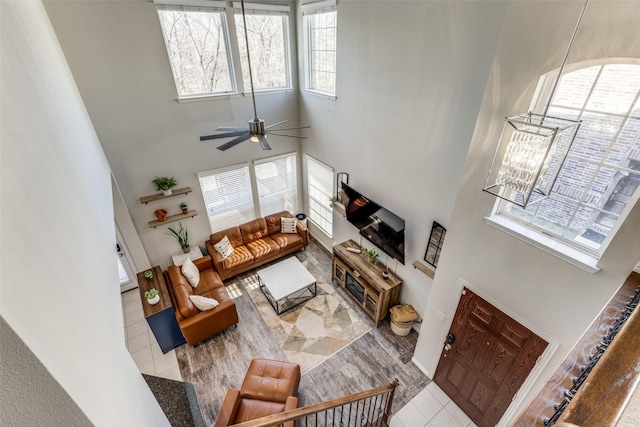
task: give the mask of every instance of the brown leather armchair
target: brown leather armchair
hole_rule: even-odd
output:
[[[215,424],[215,427],[223,427],[275,414],[297,408],[298,402],[297,393],[300,380],[300,365],[267,359],[253,359],[250,364],[240,390],[232,389],[228,391]]]

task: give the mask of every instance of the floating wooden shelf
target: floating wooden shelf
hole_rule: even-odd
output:
[[[167,196],[162,193],[157,193],[152,195],[141,197],[140,200],[141,203],[146,204],[150,202],[155,201],[180,195],[188,194],[192,191],[190,187],[181,188],[172,190],[172,194]]]
[[[346,216],[346,211],[345,206],[341,203],[337,202],[332,205],[334,210],[344,217]]]
[[[422,263],[418,261],[414,261],[412,265],[423,273],[431,278],[434,278],[435,274],[435,270],[431,267],[427,266]]]
[[[191,210],[186,214],[181,213],[169,216],[166,217],[165,221],[161,221],[157,220],[152,221],[148,221],[149,227],[155,228],[159,225],[162,225],[178,221],[186,218],[190,218],[196,216],[197,212],[195,210]]]

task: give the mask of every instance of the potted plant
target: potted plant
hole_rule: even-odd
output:
[[[181,209],[183,214],[188,214],[188,207],[186,203],[181,203],[180,205],[180,209]]]
[[[329,198],[330,204],[331,208],[332,207],[338,202],[338,198],[335,196]]]
[[[379,253],[375,250],[373,249],[369,250],[363,247],[362,252],[362,253],[366,255],[368,257],[368,261],[373,264],[377,264],[378,262]]]
[[[190,250],[189,238],[187,229],[183,227],[181,223],[178,223],[180,227],[178,231],[170,227],[167,229],[171,232],[166,234],[176,238],[182,249],[184,253],[188,253]]]
[[[152,270],[146,270],[144,273],[144,277],[148,280],[150,280],[154,278],[154,275]]]
[[[153,305],[159,302],[160,298],[157,289],[153,288],[149,289],[151,290],[145,292],[145,296],[147,300],[150,305]]]
[[[156,186],[156,190],[162,191],[165,196],[172,195],[172,187],[176,186],[177,183],[174,177],[157,177],[151,182]]]
[[[167,219],[166,218],[168,212],[164,209],[160,208],[160,209],[155,210],[154,214],[159,221],[163,222]]]

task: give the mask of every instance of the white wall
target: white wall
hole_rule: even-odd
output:
[[[1,255],[2,259],[0,312],[5,320],[94,425],[122,426],[169,425],[166,419],[126,349],[115,253],[115,237],[109,167],[41,2],[25,2],[2,2],[0,60],[2,64],[1,93],[1,135],[2,147],[0,188],[2,196]],[[19,411],[22,418],[13,419],[10,412],[3,413],[3,424],[14,425],[19,420],[30,419],[32,425],[45,425],[50,422],[45,405],[29,405],[16,394],[7,393],[11,400],[3,403]],[[69,404],[69,414],[78,412],[73,403],[61,398],[62,405]],[[43,387],[51,386],[44,377]]]
[[[462,278],[500,307],[552,342],[559,344],[559,348],[534,385],[532,392],[518,397],[519,410],[542,384],[564,357],[640,258],[640,242],[637,231],[640,226],[640,203],[636,206],[600,261],[598,274],[590,274],[486,224],[483,218],[491,213],[495,198],[481,191],[504,116],[526,112],[539,76],[559,67],[583,3],[579,2],[515,2],[510,3],[467,159],[464,166],[465,172],[459,186],[441,259],[426,306],[425,315],[415,357],[433,376],[444,340],[459,298],[458,280]],[[640,40],[637,36],[637,24],[640,19],[640,8],[633,2],[597,2],[591,2],[573,47],[569,62],[612,56],[640,57]],[[445,323],[436,319],[437,310],[447,314]]]
[[[349,184],[406,221],[406,258],[404,266],[398,263],[397,274],[404,280],[402,302],[411,304],[422,314],[430,291],[431,279],[411,266],[414,261],[423,259],[433,220],[448,228],[458,184],[464,172],[464,162],[475,124],[507,4],[503,2],[387,1],[338,1],[338,66],[337,97],[335,101],[307,93],[302,94],[302,121],[311,124],[310,139],[301,144],[303,151],[341,171],[349,172]],[[342,217],[334,213],[334,244],[351,238],[360,242],[357,230]],[[372,247],[364,238],[363,246]],[[396,267],[395,261],[390,261],[391,269]]]
[[[223,97],[195,102],[179,103],[154,2],[141,0],[131,1],[53,1],[44,3],[106,155],[134,224],[151,264],[166,267],[172,253],[181,252],[178,242],[166,233],[167,226],[150,229],[147,222],[155,219],[153,211],[163,207],[171,214],[179,213],[179,203],[184,202],[199,212],[198,216],[183,221],[195,243],[201,246],[211,233],[196,173],[299,150],[299,140],[270,136],[272,151],[264,151],[257,145],[247,141],[225,152],[217,151],[216,146],[227,141],[199,142],[199,136],[214,133],[216,126],[247,126],[247,120],[254,118],[250,96]],[[271,94],[257,94],[256,99],[258,115],[269,124],[288,119],[292,125],[298,124],[298,99],[295,90]],[[179,187],[190,186],[193,190],[191,194],[142,205],[138,198],[157,192],[151,182],[155,176],[175,176]],[[295,35],[295,19],[290,19],[291,30]],[[297,62],[293,51],[292,64]]]

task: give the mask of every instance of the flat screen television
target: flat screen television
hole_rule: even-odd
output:
[[[347,184],[342,183],[342,201],[345,207],[346,215],[347,220],[357,228],[360,234],[376,246],[385,253],[404,264],[405,255],[404,246],[404,236],[405,224],[404,220],[360,193]]]

